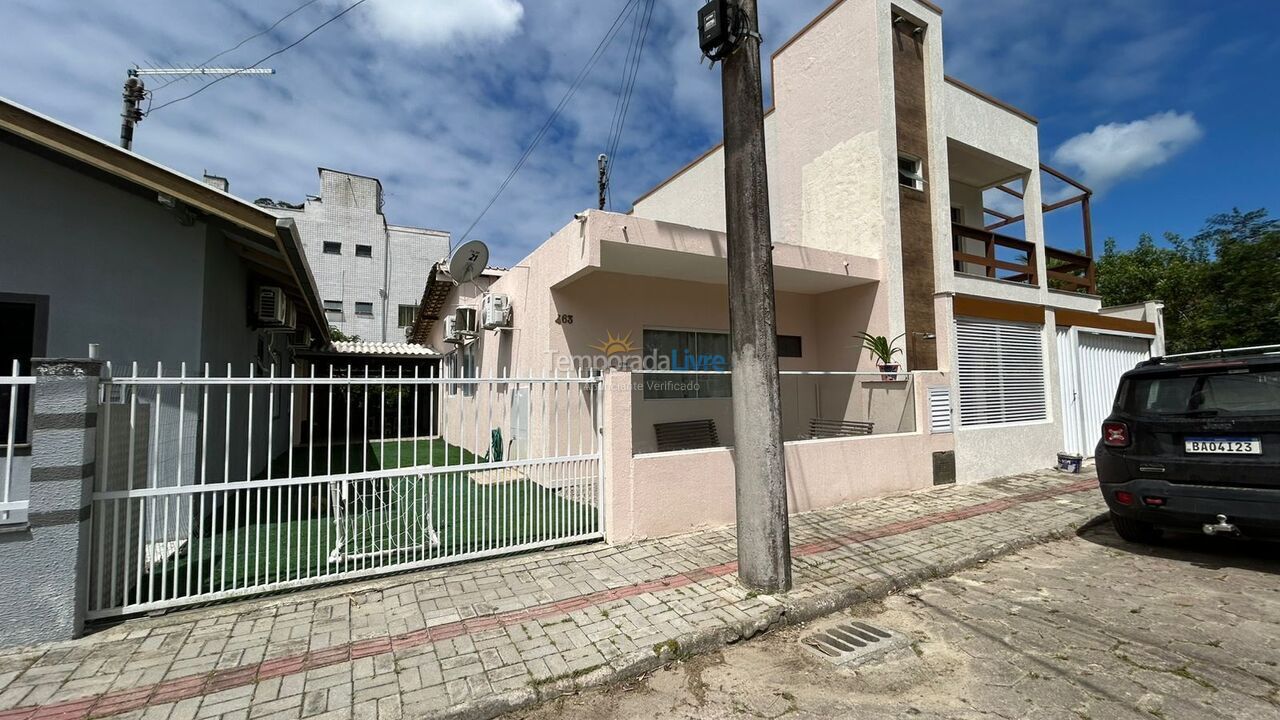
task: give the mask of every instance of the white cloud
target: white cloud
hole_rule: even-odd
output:
[[[524,15],[524,8],[519,0],[371,0],[366,6],[367,24],[378,36],[408,45],[445,45],[457,41],[501,41],[515,34]]]
[[[1054,162],[1074,166],[1082,172],[1082,180],[1096,191],[1101,191],[1117,183],[1165,163],[1203,137],[1203,131],[1192,114],[1168,111],[1127,123],[1104,124],[1068,139],[1053,154]]]

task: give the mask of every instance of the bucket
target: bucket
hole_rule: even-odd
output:
[[[1082,455],[1077,455],[1066,453],[1057,453],[1057,459],[1058,461],[1057,466],[1059,470],[1070,473],[1077,474],[1081,471],[1083,459]]]

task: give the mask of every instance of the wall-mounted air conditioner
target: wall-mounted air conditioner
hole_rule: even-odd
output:
[[[259,325],[266,327],[284,327],[287,323],[289,302],[282,288],[275,286],[262,286],[258,290],[254,315]]]
[[[477,309],[473,307],[460,307],[455,310],[454,316],[455,320],[455,328],[458,334],[463,337],[475,337],[478,332],[478,316]]]
[[[457,328],[455,316],[451,315],[444,318],[443,327],[444,342],[449,343],[461,343],[463,339]]]
[[[485,296],[483,302],[483,327],[487,330],[510,327],[512,323],[512,310],[509,295],[492,293]]]

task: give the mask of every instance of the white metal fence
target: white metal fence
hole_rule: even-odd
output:
[[[126,375],[104,379],[99,423],[100,441],[93,501],[89,617],[99,617],[181,605],[603,538],[599,378],[584,377],[453,378],[361,365],[285,377],[215,373],[207,366],[193,376],[186,367],[143,375],[135,364]]]
[[[28,418],[27,411],[31,389],[36,378],[20,375],[19,361],[15,359],[12,363],[10,376],[0,376],[0,412],[4,413],[3,433],[0,433],[0,450],[3,454],[0,481],[0,525],[25,522],[27,518],[30,463],[30,454],[26,451],[21,459],[16,456],[29,446],[24,435],[30,431],[26,426]]]

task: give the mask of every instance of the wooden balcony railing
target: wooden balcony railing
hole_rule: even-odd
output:
[[[1031,242],[986,230],[953,223],[953,259],[956,271],[1035,286],[1039,285],[1036,263],[1036,245]],[[1096,294],[1095,264],[1092,258],[1082,254],[1046,246],[1045,250],[1046,270],[1049,288]],[[998,248],[1006,248],[1020,253],[1015,260],[1002,260],[997,257]],[[966,239],[981,242],[982,254],[968,253]],[[977,266],[977,272],[970,266]]]
[[[1058,170],[1041,163],[1040,170],[1079,191],[1079,194],[1051,203],[1041,205],[1041,213],[1048,213],[1076,204],[1080,204],[1083,236],[1083,253],[1073,252],[1049,247],[1045,248],[1047,280],[1051,289],[1097,294],[1092,232],[1091,205],[1092,190]],[[997,277],[995,270],[1009,268],[1004,264],[994,262],[994,246],[1019,247],[1009,242],[1013,241],[1027,245],[1031,244],[996,234],[990,241],[979,237],[973,233],[990,232],[1025,220],[1025,214],[1011,215],[984,206],[983,215],[992,215],[1000,219],[986,226],[983,231],[959,225],[953,225],[954,245],[957,260],[982,265],[988,277]],[[974,237],[986,241],[987,257],[979,262],[967,253],[962,259],[959,252],[962,247],[959,237]],[[1020,274],[999,279],[1037,284],[1033,271]],[[994,188],[1025,202],[1025,194],[1000,183]],[[1033,265],[1031,250],[1023,249],[1026,260]],[[963,265],[957,262],[956,271],[963,272]]]
[[[1096,295],[1095,262],[1092,258],[1082,254],[1050,247],[1045,247],[1047,273],[1050,288],[1076,292],[1084,292]]]
[[[1038,285],[1034,243],[986,230],[953,223],[953,258],[957,272],[967,272],[965,265],[977,265],[982,270],[978,273],[990,278]],[[1022,253],[1017,262],[998,259],[996,249],[1000,247],[1011,249]],[[983,250],[981,255],[966,252],[965,238],[981,242]],[[1015,274],[1009,275],[1000,274],[1001,269]]]

